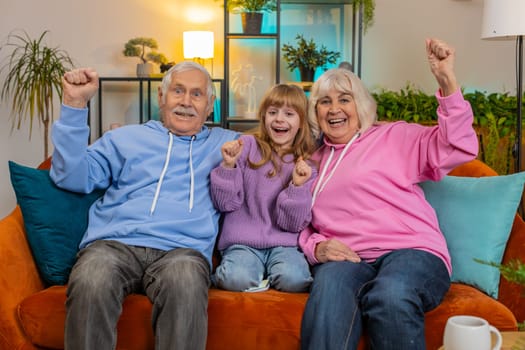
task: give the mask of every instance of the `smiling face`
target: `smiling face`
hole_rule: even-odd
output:
[[[208,93],[208,77],[201,71],[197,69],[190,69],[181,71],[174,71],[171,73],[171,81],[165,90],[159,87],[158,99],[162,122],[166,128],[176,135],[183,136],[190,136],[198,133],[201,129],[212,108],[214,97],[209,98]]]
[[[275,146],[279,151],[283,151],[291,149],[300,126],[301,122],[298,112],[293,108],[287,105],[279,107],[272,105],[267,108],[264,118],[264,125],[267,133]]]
[[[357,131],[363,133],[375,123],[376,119],[376,102],[363,83],[356,75],[347,69],[339,68],[334,68],[326,71],[318,78],[311,88],[309,104],[308,118],[315,136],[319,136],[319,131],[323,132],[328,141],[332,143],[348,143],[349,141]]]
[[[316,113],[319,127],[327,138],[333,143],[348,143],[359,129],[360,125],[355,101],[353,95],[348,92],[343,92],[336,89],[330,89],[326,95],[322,96],[317,100]]]

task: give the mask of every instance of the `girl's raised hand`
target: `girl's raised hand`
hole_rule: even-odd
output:
[[[222,166],[229,168],[234,168],[237,161],[242,152],[243,145],[241,139],[230,141],[224,143],[221,148],[221,151],[223,158]]]
[[[312,169],[308,163],[304,161],[302,157],[299,157],[295,165],[292,177],[292,181],[295,186],[300,186],[304,184],[311,176],[312,172]]]

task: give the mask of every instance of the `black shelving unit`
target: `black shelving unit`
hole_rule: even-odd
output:
[[[224,82],[225,98],[223,106],[224,111],[221,121],[221,127],[244,130],[254,126],[259,121],[253,116],[239,113],[236,109],[234,90],[235,79],[232,75],[233,68],[231,63],[235,60],[249,60],[249,56],[236,53],[232,56],[232,48],[233,44],[240,46],[245,45],[246,53],[250,50],[257,53],[258,47],[262,42],[265,48],[271,46],[274,51],[268,66],[275,70],[275,75],[269,74],[263,77],[268,80],[265,86],[269,87],[283,80],[282,70],[284,65],[281,58],[281,45],[283,41],[283,30],[286,26],[287,18],[283,18],[283,12],[290,8],[303,5],[307,8],[311,5],[323,8],[327,6],[336,7],[340,5],[339,10],[338,26],[345,27],[348,23],[352,23],[348,30],[340,35],[344,37],[339,39],[338,46],[345,40],[351,41],[351,57],[345,58],[354,65],[354,70],[359,76],[361,69],[361,49],[362,33],[361,16],[359,9],[350,11],[346,5],[352,5],[353,0],[277,0],[277,10],[273,13],[264,13],[264,16],[275,15],[275,30],[270,33],[264,31],[259,34],[245,34],[236,27],[232,29],[232,19],[234,15],[229,13],[226,6],[227,0],[224,0]],[[257,89],[258,99],[265,92],[263,88]],[[307,91],[310,85],[298,83]],[[261,56],[257,56],[257,60],[262,60]],[[259,64],[259,68],[266,68]],[[254,109],[257,110],[258,104]]]
[[[99,77],[99,86],[97,96],[97,136],[100,137],[103,132],[103,108],[104,86],[109,83],[132,83],[137,84],[139,104],[139,118],[138,122],[142,123],[152,119],[152,98],[157,98],[157,91],[152,91],[152,82],[162,82],[162,77],[130,77]],[[225,93],[225,88],[223,79],[212,79],[213,83],[219,85],[219,90],[216,97],[219,101],[219,108],[215,108],[206,123],[209,126],[222,126],[225,114],[224,103],[226,98]],[[91,103],[89,109],[89,115],[88,120],[91,120]],[[215,113],[219,113],[219,118],[215,118]],[[144,111],[144,102],[146,105],[146,111]],[[219,119],[219,122],[214,122],[215,119]]]
[[[224,104],[225,112],[222,119],[222,126],[225,128],[231,128],[241,130],[248,129],[259,121],[253,116],[245,116],[236,114],[231,112],[232,82],[232,64],[230,52],[232,48],[232,43],[238,42],[239,46],[248,43],[253,40],[263,40],[270,47],[274,50],[272,62],[269,63],[274,65],[275,73],[272,80],[265,84],[269,87],[280,82],[280,23],[280,0],[276,0],[277,10],[271,13],[265,12],[263,16],[275,16],[275,31],[269,33],[264,31],[258,34],[248,34],[232,29],[231,16],[227,9],[227,0],[224,0],[224,7],[224,75],[225,83],[224,87],[225,93],[225,102]],[[258,106],[255,102],[255,113]],[[245,86],[246,90],[252,87]]]

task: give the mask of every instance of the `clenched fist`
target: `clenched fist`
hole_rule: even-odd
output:
[[[98,77],[98,73],[94,70],[90,68],[82,68],[69,71],[65,73],[62,79],[63,91],[63,104],[71,107],[80,108],[85,108],[90,99],[92,98],[98,89],[99,80]]]
[[[229,141],[224,143],[221,148],[221,151],[223,159],[222,166],[229,168],[234,168],[236,163],[242,152],[243,145],[242,140],[238,139],[238,140]]]
[[[426,49],[431,71],[434,75],[440,87],[443,96],[447,96],[459,89],[454,71],[455,50],[446,43],[437,39],[426,39]]]
[[[294,170],[292,176],[292,181],[295,186],[300,186],[304,184],[311,176],[312,172],[312,169],[308,163],[304,161],[302,157],[299,157],[295,165]]]

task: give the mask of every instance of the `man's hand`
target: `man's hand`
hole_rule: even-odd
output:
[[[234,168],[236,163],[242,152],[243,144],[241,139],[225,142],[221,148],[221,151],[223,158],[222,166],[229,168]]]
[[[312,172],[310,165],[304,161],[302,157],[299,157],[295,165],[292,176],[292,181],[295,186],[300,186],[304,184],[311,176]]]
[[[95,95],[99,85],[98,73],[94,70],[90,68],[81,68],[66,72],[62,78],[63,92],[63,104],[75,108],[85,108],[90,99]]]
[[[330,261],[349,261],[357,263],[361,261],[360,257],[352,250],[340,241],[334,239],[330,239],[318,243],[315,249],[315,257],[319,262],[324,263]]]

